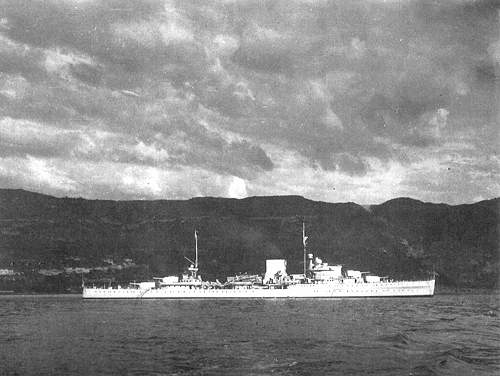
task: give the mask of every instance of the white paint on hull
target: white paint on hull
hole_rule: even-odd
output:
[[[142,299],[146,298],[161,299],[228,299],[283,298],[344,298],[367,297],[397,297],[430,296],[434,295],[435,280],[428,280],[424,281],[408,281],[350,284],[335,283],[315,284],[305,284],[291,285],[286,288],[253,288],[231,289],[208,289],[197,287],[179,286],[145,289],[121,288],[96,288],[84,287],[83,292],[83,299]]]

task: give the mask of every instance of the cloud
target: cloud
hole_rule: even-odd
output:
[[[58,49],[52,50],[48,49],[50,50],[46,50],[46,56],[44,64],[45,67],[48,72],[55,72],[63,70],[69,66],[72,66],[78,64],[89,64],[91,63],[90,59],[84,57],[76,56],[70,53],[64,53]]]
[[[445,128],[447,124],[448,114],[449,116],[449,112],[448,110],[443,108],[439,108],[429,122],[429,126],[430,125],[434,127],[433,132],[436,137],[439,137],[441,133],[441,129]]]
[[[16,188],[21,187],[34,191],[61,196],[68,195],[74,197],[85,197],[93,199],[156,199],[168,197],[228,196],[230,185],[243,180],[229,175],[220,175],[200,168],[190,167],[161,168],[108,161],[72,161],[64,159],[43,159],[29,156],[24,158],[0,157],[0,183],[1,187]],[[232,192],[239,195],[244,195],[241,183],[237,183]]]
[[[39,124],[28,121],[18,120],[10,118],[3,118],[0,122],[0,142],[1,150],[0,154],[7,156],[12,155],[31,155],[52,157],[53,156],[67,156],[78,142],[76,132],[60,130],[56,128],[43,126]]]
[[[0,74],[0,95],[2,95],[8,99],[11,100],[19,99],[23,97],[27,88],[29,87],[27,80],[23,77],[19,75],[12,75]]]
[[[42,159],[29,156],[19,158],[11,157],[0,157],[0,183],[2,187],[13,188],[23,187],[23,188],[35,191],[59,195],[76,193],[77,182],[69,177],[66,172],[62,170],[49,159]]]
[[[239,47],[239,40],[235,36],[222,34],[219,34],[214,37],[213,41],[213,45],[212,50],[219,56],[225,57],[232,56],[236,52]]]
[[[10,168],[16,163],[29,167],[28,157],[37,159],[46,177],[60,169],[57,186],[40,183],[47,191],[80,193],[87,196],[126,197],[184,197],[205,192],[226,195],[233,179],[242,179],[249,194],[284,192],[305,192],[309,197],[334,199],[344,197],[324,189],[320,181],[335,178],[357,196],[372,202],[383,197],[367,179],[386,184],[391,179],[395,180],[387,194],[433,195],[450,201],[495,194],[483,185],[495,187],[496,171],[489,163],[497,154],[498,105],[495,101],[498,82],[498,8],[494,2],[459,1],[447,3],[419,2],[371,2],[277,1],[244,2],[98,1],[5,1],[0,18],[0,142],[5,184],[11,179],[31,188],[35,183]],[[468,188],[455,193],[457,180],[441,178],[424,192],[417,179],[431,180],[434,163],[443,163],[451,158],[462,158],[463,179],[471,179]],[[95,188],[84,183],[86,166],[97,175],[99,164],[127,188],[117,189],[106,176],[96,177]],[[211,176],[208,190],[199,187],[187,188],[188,177],[203,187],[206,176]],[[297,175],[312,178],[315,184],[301,190]],[[387,170],[394,172],[383,181],[375,178]],[[81,172],[73,170],[64,160],[81,167]],[[449,145],[462,145],[466,139],[468,147],[452,149]],[[485,166],[491,170],[490,176],[480,173]],[[405,177],[397,180],[394,170]],[[204,178],[193,176],[191,169]],[[446,197],[445,190],[455,191]]]
[[[273,169],[273,163],[261,147],[253,145],[245,140],[225,141],[214,132],[210,133],[202,132],[206,128],[201,127],[192,129],[191,135],[184,131],[178,131],[166,137],[159,134],[153,139],[149,141],[129,137],[127,133],[105,132],[89,126],[69,130],[30,121],[5,118],[0,121],[0,137],[1,155],[8,156],[15,155],[54,158],[70,158],[91,161],[108,161],[156,167],[189,166],[206,168],[222,173],[252,178],[259,171]]]
[[[228,188],[228,197],[233,198],[243,198],[247,197],[248,193],[247,195],[246,185],[244,180],[237,177],[234,177],[230,184]]]

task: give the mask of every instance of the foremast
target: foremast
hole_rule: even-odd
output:
[[[188,270],[191,274],[191,278],[195,280],[198,279],[197,273],[198,271],[198,236],[196,228],[194,232],[195,242],[195,258],[194,262],[190,259],[188,257],[184,256],[186,260],[188,260],[191,264]]]

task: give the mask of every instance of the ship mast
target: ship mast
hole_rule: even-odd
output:
[[[195,267],[197,270],[198,266],[198,241],[197,232],[196,228],[194,233],[195,239]]]
[[[185,256],[183,257],[191,263],[190,268],[189,266],[188,271],[192,273],[191,278],[195,279],[197,278],[198,264],[198,243],[197,232],[196,229],[194,233],[195,239],[195,261],[193,262],[192,260]]]
[[[306,246],[307,236],[305,236],[305,223],[303,222],[302,230],[303,248],[303,269],[304,277],[306,277]]]

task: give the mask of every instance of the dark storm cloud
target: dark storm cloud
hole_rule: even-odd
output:
[[[392,151],[388,144],[383,151],[373,143],[375,136],[384,136],[394,143],[423,148],[445,142],[443,135],[433,131],[427,122],[440,108],[448,108],[454,118],[480,117],[488,122],[486,107],[490,111],[498,106],[494,102],[494,71],[487,68],[485,74],[477,74],[477,69],[492,59],[488,54],[488,47],[498,36],[496,8],[493,3],[461,3],[445,4],[430,2],[414,2],[383,5],[368,3],[348,5],[341,11],[336,5],[322,11],[326,14],[340,13],[344,17],[340,33],[335,27],[335,17],[327,18],[317,17],[313,26],[306,30],[310,34],[294,33],[292,29],[264,30],[261,37],[250,40],[248,46],[243,43],[236,56],[243,66],[257,71],[278,72],[291,75],[290,80],[300,81],[302,87],[307,85],[306,78],[322,76],[324,70],[353,72],[340,89],[332,86],[329,97],[323,104],[316,102],[317,107],[309,107],[311,102],[305,101],[305,106],[297,106],[299,117],[286,119],[291,123],[308,123],[308,131],[315,128],[322,106],[330,105],[342,122],[344,129],[332,136],[328,146],[322,147],[330,129],[305,143],[318,145],[310,155],[323,162],[322,166],[328,169],[328,161],[334,158],[336,152],[343,151],[342,146],[351,151],[351,158],[355,159],[357,154],[380,157],[365,151],[380,150],[383,155]],[[467,112],[463,110],[463,104],[475,101],[473,95],[484,99],[485,104],[470,105]],[[287,102],[295,104],[292,98],[284,99],[276,107],[286,107]],[[289,140],[295,144],[294,135],[289,134]],[[449,121],[449,132],[455,124]],[[322,46],[315,55],[312,51]],[[352,164],[346,163],[347,172]],[[280,69],[282,63],[288,70]],[[295,41],[296,49],[290,47]],[[360,167],[354,171],[365,171]],[[285,23],[277,23],[278,28]],[[248,55],[252,58],[240,58]]]
[[[48,1],[6,2],[5,13],[8,24],[6,34],[14,40],[33,46],[44,48],[62,47],[89,55],[106,65],[112,71],[121,71],[122,75],[135,76],[139,82],[143,73],[157,74],[159,78],[164,78],[168,73],[179,74],[188,67],[194,68],[199,60],[203,60],[203,49],[194,43],[163,43],[160,20],[156,23],[149,20],[153,17],[165,10],[161,1],[148,2],[124,1],[86,2],[74,4],[70,2]],[[168,64],[176,65],[173,72],[169,72]],[[132,79],[130,83],[139,84]],[[126,84],[128,79],[122,77]]]
[[[4,141],[2,155],[70,158],[160,167],[189,166],[252,180],[282,164],[278,153],[271,159],[269,150],[276,148],[299,155],[309,163],[303,167],[326,173],[334,171],[356,179],[372,172],[375,164],[399,163],[409,169],[420,160],[413,156],[428,152],[437,160],[451,158],[443,147],[453,143],[465,149],[452,151],[461,155],[468,147],[477,150],[469,163],[473,171],[478,161],[494,154],[498,111],[497,97],[500,48],[497,5],[492,1],[436,2],[432,1],[366,2],[316,1],[30,1],[4,0],[0,6],[0,106],[4,118],[13,119],[20,135],[26,121],[43,133],[44,127],[62,135],[27,141]],[[449,181],[443,180],[439,186],[445,190]],[[4,124],[5,132],[13,131]]]
[[[206,132],[203,127],[179,134],[172,135],[175,140],[168,138],[145,141],[138,139],[132,139],[126,134],[90,132],[86,129],[63,130],[42,124],[6,118],[0,124],[0,156],[26,156],[56,158],[76,158],[82,161],[104,162],[109,161],[122,164],[132,164],[152,166],[182,166],[201,167],[237,176],[246,177],[254,175],[258,171],[267,171],[273,169],[273,163],[262,149],[245,141],[238,141],[228,142],[214,135],[209,134],[203,137],[195,137],[195,133]]]

